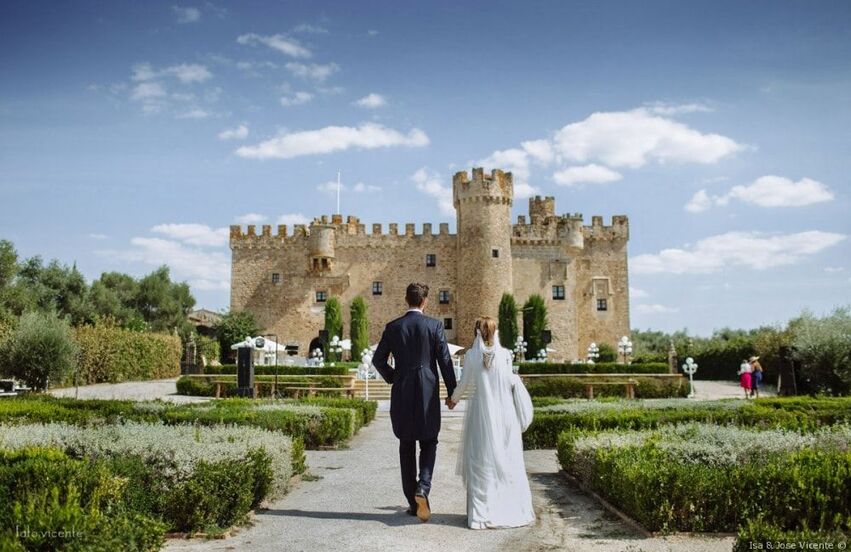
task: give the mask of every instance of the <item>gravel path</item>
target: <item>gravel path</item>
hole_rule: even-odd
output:
[[[59,397],[77,397],[81,399],[110,399],[133,400],[147,400],[160,399],[177,403],[198,402],[209,400],[208,398],[177,395],[176,379],[169,379],[132,382],[127,382],[115,384],[101,384],[82,386],[77,390],[73,387],[50,390],[50,394]]]
[[[404,514],[399,478],[397,442],[393,435],[386,411],[382,411],[371,425],[365,428],[352,440],[348,449],[329,451],[307,451],[311,475],[319,479],[302,481],[291,493],[255,514],[251,527],[240,529],[230,538],[218,540],[171,540],[165,548],[169,551],[224,551],[233,550],[336,551],[415,550],[419,552],[457,550],[500,550],[523,551],[575,550],[632,551],[730,551],[732,539],[642,538],[591,499],[567,485],[560,475],[553,450],[526,451],[526,459],[538,519],[535,525],[520,529],[475,531],[466,528],[465,493],[460,478],[453,475],[461,428],[461,412],[445,412],[431,497],[434,517],[426,524]]]

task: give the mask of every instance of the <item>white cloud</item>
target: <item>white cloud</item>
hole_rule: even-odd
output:
[[[309,102],[313,99],[313,95],[307,92],[303,91],[298,91],[293,94],[288,96],[284,96],[280,98],[280,102],[282,106],[287,107],[301,105]]]
[[[712,206],[713,200],[704,189],[701,189],[693,195],[693,196],[685,206],[685,210],[694,213],[699,213],[707,210]]]
[[[646,105],[646,108],[652,113],[665,116],[673,116],[697,112],[710,112],[714,110],[707,105],[700,103],[676,104],[671,104],[663,102],[655,102]]]
[[[762,269],[795,264],[844,240],[848,237],[842,234],[818,231],[808,231],[792,234],[766,235],[755,232],[730,232],[705,238],[690,247],[665,249],[656,254],[642,254],[630,259],[631,270],[636,274],[692,274],[713,273],[726,269],[739,268]]]
[[[136,82],[144,82],[159,79],[170,76],[178,79],[181,83],[186,84],[205,82],[213,76],[206,66],[199,64],[181,64],[167,67],[163,69],[155,69],[148,63],[141,63],[132,67],[133,73],[132,80]]]
[[[324,27],[312,25],[310,24],[302,23],[293,28],[293,32],[301,33],[314,34],[327,34],[328,30]]]
[[[372,193],[381,191],[383,189],[379,186],[373,185],[368,185],[362,182],[358,182],[353,186],[352,190],[357,193]]]
[[[346,150],[351,148],[370,149],[386,147],[423,147],[429,144],[429,139],[422,130],[415,128],[405,134],[396,130],[372,123],[365,123],[358,127],[330,126],[315,130],[301,131],[287,133],[254,145],[239,147],[235,153],[240,157],[256,159],[285,159],[308,155],[323,154]]]
[[[660,163],[693,163],[710,164],[745,148],[729,138],[718,134],[704,134],[676,121],[656,115],[646,108],[639,108],[630,111],[612,112],[597,112],[580,122],[568,124],[556,133],[554,141],[556,150],[566,159],[577,162],[585,162],[596,160],[613,167],[639,168],[652,161]]]
[[[820,182],[806,177],[796,182],[786,177],[767,175],[759,178],[747,185],[736,185],[726,194],[710,197],[706,190],[699,190],[684,208],[692,212],[699,212],[707,210],[713,205],[724,206],[734,199],[750,204],[762,207],[792,207],[803,206],[830,201],[834,199],[834,194],[827,186]]]
[[[237,43],[244,45],[251,45],[262,44],[286,55],[297,59],[302,58],[309,58],[313,55],[310,50],[300,44],[298,40],[279,34],[268,36],[259,35],[254,33],[249,33],[237,37]]]
[[[455,210],[453,204],[453,193],[451,188],[442,184],[442,180],[439,174],[430,171],[424,167],[414,173],[411,178],[418,190],[436,199],[441,213],[444,215],[451,216],[455,215]]]
[[[243,123],[234,128],[230,129],[226,129],[222,131],[217,135],[220,140],[242,140],[247,138],[249,134],[249,129],[247,125]]]
[[[317,185],[316,189],[320,192],[329,195],[336,195],[339,186],[340,191],[344,191],[345,187],[342,183],[338,185],[337,181],[327,181],[327,182]]]
[[[108,239],[108,236],[104,234],[100,233],[93,233],[89,234],[89,239],[100,240],[104,240]]]
[[[524,199],[541,193],[540,189],[534,186],[529,183],[530,174],[529,159],[530,155],[526,149],[510,148],[510,149],[494,151],[490,156],[470,164],[474,166],[481,167],[487,169],[499,169],[511,172],[513,178],[514,196],[518,199]]]
[[[320,82],[322,82],[335,73],[339,71],[339,67],[336,63],[320,64],[305,64],[297,62],[288,62],[285,66],[287,70],[297,77],[314,80]]]
[[[375,93],[371,93],[353,102],[359,107],[370,109],[374,109],[383,107],[387,104],[385,97],[379,94]]]
[[[301,213],[294,213],[292,214],[283,214],[279,216],[277,220],[277,224],[290,225],[290,226],[300,224],[310,224],[310,219]]]
[[[607,183],[617,181],[622,179],[622,174],[603,166],[595,164],[589,164],[582,166],[574,166],[565,168],[553,174],[553,179],[557,184],[567,186],[572,186],[584,183]]]
[[[379,31],[377,30],[371,29],[367,31],[367,35],[371,37],[377,36],[379,33]]]
[[[185,112],[177,114],[174,118],[181,119],[192,119],[196,120],[208,118],[210,115],[210,113],[202,109],[196,107]]]
[[[542,139],[521,142],[521,146],[526,153],[536,161],[543,164],[549,164],[554,158],[554,154],[552,146],[548,140]]]
[[[234,221],[238,224],[259,224],[264,222],[268,219],[265,215],[256,213],[245,213],[247,214],[240,215],[234,218]]]
[[[201,18],[201,12],[198,8],[192,7],[184,7],[176,5],[171,8],[176,15],[178,23],[184,24],[198,22]]]
[[[166,90],[160,83],[154,82],[142,82],[134,87],[131,93],[131,99],[133,100],[145,102],[154,99],[164,98],[167,94]]]
[[[341,183],[339,186],[341,192],[368,193],[374,193],[382,190],[381,187],[373,185],[368,185],[362,182],[358,182],[353,186],[349,187]],[[338,185],[336,181],[329,181],[317,186],[317,190],[328,195],[336,195]]]
[[[224,290],[229,288],[230,272],[230,260],[224,252],[218,250],[212,251],[189,247],[178,241],[157,238],[135,237],[131,239],[132,248],[126,251],[110,252],[101,252],[127,261],[138,262],[154,266],[169,265],[176,280],[187,279],[193,288],[201,290]]]
[[[629,294],[631,299],[645,298],[649,296],[648,292],[642,289],[631,287],[629,287]]]
[[[674,313],[679,312],[679,308],[673,307],[669,307],[664,305],[658,304],[640,304],[633,309],[635,313],[640,314],[657,314]]]
[[[207,225],[191,223],[179,223],[175,224],[163,224],[157,225],[151,228],[151,232],[163,235],[190,245],[215,247],[227,245],[229,240],[229,231],[227,227],[217,228],[212,228]]]

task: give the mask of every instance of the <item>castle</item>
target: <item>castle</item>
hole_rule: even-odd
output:
[[[321,216],[308,225],[295,225],[292,236],[285,225],[279,225],[274,236],[269,225],[264,225],[259,235],[251,224],[245,233],[239,225],[230,226],[230,246],[232,251],[231,310],[249,310],[266,332],[277,334],[281,342],[298,342],[301,355],[306,355],[309,342],[324,325],[324,301],[337,295],[343,304],[344,328],[348,336],[350,302],[360,294],[368,305],[370,344],[376,344],[386,323],[404,313],[405,287],[411,282],[427,283],[431,289],[426,313],[444,321],[448,341],[463,346],[471,345],[475,318],[482,315],[497,316],[499,302],[504,292],[513,293],[519,307],[534,293],[545,297],[552,339],[550,359],[571,360],[585,357],[590,342],[616,344],[620,337],[629,334],[629,296],[627,263],[628,217],[613,216],[611,226],[604,226],[602,217],[594,216],[588,227],[580,214],[556,215],[554,197],[536,197],[529,199],[529,217],[522,216],[512,225],[513,174],[494,169],[488,176],[481,168],[473,168],[472,177],[464,170],[453,177],[453,197],[457,220],[457,234],[451,234],[447,223],[441,223],[436,234],[431,224],[423,224],[421,233],[416,233],[414,224],[406,224],[401,234],[396,223],[384,234],[381,224],[373,224],[369,235],[357,217]]]

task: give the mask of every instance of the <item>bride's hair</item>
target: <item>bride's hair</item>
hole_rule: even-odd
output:
[[[490,347],[494,345],[494,338],[497,328],[496,322],[492,317],[484,316],[477,319],[475,326],[475,330],[481,333],[482,339],[486,346]]]

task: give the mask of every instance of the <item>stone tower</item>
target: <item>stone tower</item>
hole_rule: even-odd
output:
[[[456,343],[465,347],[472,345],[475,320],[480,316],[497,317],[499,303],[503,293],[511,293],[513,289],[511,241],[511,210],[513,198],[513,174],[494,169],[490,175],[485,175],[482,168],[473,168],[471,180],[466,171],[455,173],[453,180],[453,197],[457,220],[457,240]]]

